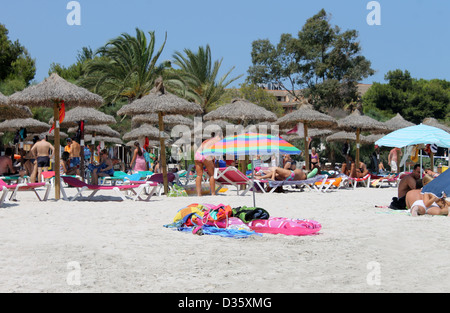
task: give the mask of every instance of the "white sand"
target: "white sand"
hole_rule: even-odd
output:
[[[199,236],[162,227],[171,222],[177,210],[191,203],[229,204],[233,207],[252,204],[251,194],[241,198],[229,190],[226,196],[177,198],[155,197],[149,202],[75,202],[55,201],[39,202],[31,192],[20,193],[16,203],[8,203],[0,209],[0,292],[256,292],[450,292],[449,258],[450,236],[450,218],[425,216],[414,218],[404,213],[394,213],[387,209],[375,208],[375,205],[387,205],[396,192],[395,188],[377,189],[358,188],[357,190],[340,190],[325,194],[314,192],[299,192],[284,194],[256,194],[257,205],[266,209],[273,216],[314,219],[324,226],[319,235],[302,237],[264,234],[261,238],[254,236],[247,239],[235,239],[204,235]],[[76,270],[71,262],[78,262],[81,271]]]

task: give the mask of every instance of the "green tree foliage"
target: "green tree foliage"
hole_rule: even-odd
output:
[[[196,102],[201,105],[205,112],[213,108],[215,103],[219,101],[225,92],[225,88],[242,76],[242,75],[232,78],[228,78],[234,68],[232,68],[219,78],[219,73],[223,59],[212,62],[212,54],[209,44],[205,47],[199,46],[197,53],[189,49],[184,49],[183,53],[176,51],[173,56],[174,61],[173,64],[179,67],[178,75],[187,87],[185,97]]]
[[[417,124],[421,123],[426,117],[432,117],[449,122],[450,102],[450,82],[443,80],[435,79],[431,80],[417,79],[412,78],[410,74],[407,70],[404,71],[398,70],[390,71],[385,75],[386,84],[378,83],[374,83],[364,96],[363,101],[364,111],[369,112],[390,118],[399,113],[407,120]]]
[[[150,39],[148,40],[145,33],[136,27],[136,36],[125,33],[118,37],[109,41],[106,45],[97,50],[97,57],[86,63],[83,69],[86,73],[79,81],[81,85],[102,96],[108,102],[114,102],[119,99],[126,98],[130,102],[147,94],[154,86],[154,82],[156,78],[163,74],[163,70],[168,67],[168,63],[157,64],[159,58],[165,46],[167,35],[162,45],[157,52],[155,48],[156,41],[154,32],[149,32]]]
[[[8,34],[9,32],[4,25],[0,24],[0,91],[6,95],[9,95],[15,92],[23,89],[30,84],[30,82],[34,79],[36,71],[35,60],[31,58],[26,48],[20,44],[17,39],[14,43],[9,39]]]
[[[78,52],[77,58],[77,62],[73,64],[66,68],[62,65],[58,63],[52,63],[49,70],[49,75],[52,73],[57,73],[61,77],[70,82],[75,83],[85,74],[84,67],[87,62],[94,59],[94,53],[90,47],[83,47],[81,51]]]
[[[356,30],[341,31],[340,27],[331,25],[329,15],[323,9],[307,21],[296,38],[290,34],[282,34],[279,42],[275,47],[268,39],[257,40],[252,43],[252,65],[248,71],[248,81],[256,84],[276,82],[295,97],[303,96],[309,98],[311,103],[317,108],[336,107],[342,107],[347,103],[358,100],[357,82],[374,74],[370,61],[360,54],[361,47],[358,41],[358,34]]]

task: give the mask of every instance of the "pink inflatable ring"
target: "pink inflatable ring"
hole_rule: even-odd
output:
[[[266,220],[254,220],[248,224],[249,228],[256,232],[261,233],[279,234],[290,235],[298,236],[309,235],[316,233],[320,231],[322,227],[318,222],[311,220],[291,219],[279,217],[272,217]]]

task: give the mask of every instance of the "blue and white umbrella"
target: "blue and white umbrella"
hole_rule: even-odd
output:
[[[439,198],[440,198],[446,195],[446,196],[450,196],[450,170],[447,170],[441,174],[423,187],[422,192],[423,193],[430,193],[434,195]]]
[[[390,133],[382,138],[375,142],[375,145],[382,146],[402,148],[403,147],[420,144],[435,144],[440,147],[446,148],[450,148],[450,133],[438,128],[422,124],[413,126],[400,129]]]

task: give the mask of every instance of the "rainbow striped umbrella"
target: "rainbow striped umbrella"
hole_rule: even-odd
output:
[[[243,134],[226,137],[209,148],[202,151],[202,154],[207,155],[223,155],[227,154],[231,155],[242,156],[246,155],[250,156],[280,154],[300,154],[301,151],[280,137],[266,134],[252,133],[245,133]]]
[[[266,134],[252,133],[245,133],[243,134],[226,137],[209,148],[202,151],[202,154],[207,155],[226,155],[224,154],[239,156],[247,156],[270,155],[279,153],[284,154],[300,154],[301,151],[289,143],[279,137]],[[255,192],[255,188],[253,184],[253,206],[256,207]],[[253,157],[252,160],[252,181],[254,181],[254,172]]]

